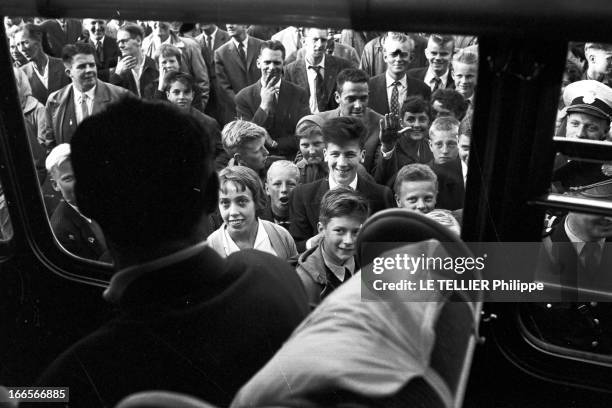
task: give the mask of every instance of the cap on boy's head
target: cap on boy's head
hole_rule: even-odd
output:
[[[50,152],[45,161],[45,166],[47,171],[50,172],[56,166],[58,166],[70,158],[71,151],[70,144],[64,143],[57,146]]]
[[[308,115],[301,118],[298,122],[296,126],[296,137],[300,138],[305,137],[309,137],[313,132],[317,132],[322,135],[322,128],[326,120],[317,115]]]
[[[567,108],[567,113],[578,112],[587,114],[610,121],[612,117],[612,89],[598,81],[592,80],[581,80],[569,84],[565,89],[563,95],[563,100]]]

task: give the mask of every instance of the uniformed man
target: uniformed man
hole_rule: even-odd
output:
[[[565,104],[566,116],[565,134],[567,138],[600,141],[605,141],[608,137],[612,115],[612,89],[598,81],[590,80],[582,80],[570,84],[564,89],[563,100]],[[607,178],[609,164],[588,163],[575,160],[568,160],[566,156],[559,154],[555,160],[555,170],[553,174],[553,189],[557,192],[567,192],[570,186],[582,186],[601,181]]]

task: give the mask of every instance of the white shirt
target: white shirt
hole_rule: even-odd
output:
[[[314,69],[310,69],[311,64],[304,59],[305,63],[310,93],[310,98],[309,103],[312,114],[320,112],[316,96],[316,89],[315,80],[317,73]],[[320,70],[320,73],[323,78],[325,77],[325,69],[324,65],[325,61],[325,57],[324,55],[319,64],[314,65],[322,67]]]
[[[216,36],[218,32],[218,27],[216,27],[214,31],[210,35],[210,51],[213,53]],[[207,35],[204,31],[203,35],[205,44],[208,37],[208,33]]]
[[[321,251],[323,258],[324,263],[337,278],[338,278],[340,282],[344,282],[346,273],[346,269],[348,269],[352,277],[355,273],[355,264],[354,255],[350,258],[342,265],[338,265],[332,262],[327,255],[323,247],[322,246]]]
[[[33,70],[38,77],[41,82],[44,86],[44,87],[48,89],[48,78],[49,64],[49,60],[47,57],[47,62],[43,68],[43,72],[42,73],[37,70],[35,62],[32,62]]]
[[[466,163],[462,160],[460,160],[461,164],[462,172],[463,176],[464,186],[466,185],[468,170],[468,164]]]
[[[137,90],[138,96],[141,96],[140,82],[140,78],[142,74],[145,61],[145,57],[143,54],[142,57],[141,63],[131,70],[131,72],[135,81]]]
[[[407,90],[407,80],[405,74],[398,82],[401,84],[398,87],[398,109],[400,109],[403,103],[406,98]],[[390,109],[391,107],[391,100],[393,89],[393,85],[396,80],[391,77],[387,72],[385,76],[386,78],[387,96]]]
[[[80,123],[84,119],[81,108],[82,98],[83,93],[79,91],[73,86],[73,91],[75,108],[77,123]],[[92,114],[96,84],[91,89],[85,92],[87,96],[86,103],[88,112],[88,116]]]
[[[271,242],[265,228],[260,220],[258,220],[257,233],[254,244],[253,249],[272,254],[276,256],[278,255],[272,247]],[[225,253],[228,257],[232,253],[240,251],[240,249],[230,236],[227,230],[227,226],[224,226],[223,231],[223,244]]]
[[[434,79],[437,77],[433,71],[433,70],[430,66],[427,71],[423,81],[430,87],[433,92],[435,84],[435,83]],[[439,77],[441,81],[441,83],[439,87],[439,89],[444,89],[447,87],[449,72],[448,68],[446,72],[446,73]]]
[[[564,226],[566,234],[571,242],[575,244],[575,248],[581,262],[584,265],[586,261],[583,256],[585,255],[582,252],[585,246],[585,242],[578,237],[574,234],[569,226],[568,221],[566,217]],[[597,261],[600,262],[603,254],[603,249],[605,245],[605,238],[601,238],[600,240],[596,241],[599,247],[599,250],[596,255],[597,257]]]
[[[340,186],[340,184],[336,182],[330,174],[328,177],[329,187],[330,185],[330,190],[334,190]],[[357,183],[358,179],[357,174],[354,179],[350,184],[349,182],[349,187],[356,191]]]
[[[248,55],[247,51],[248,47],[248,40],[249,36],[247,34],[242,42],[244,49],[245,57],[248,61]],[[239,44],[241,44],[233,37],[231,37],[231,40],[238,51],[239,48]]]

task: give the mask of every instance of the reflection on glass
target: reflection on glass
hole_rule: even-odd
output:
[[[2,186],[0,183],[0,241],[8,241],[12,238],[13,234],[13,230],[12,225],[10,221],[9,212]]]

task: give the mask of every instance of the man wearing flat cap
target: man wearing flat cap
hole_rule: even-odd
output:
[[[612,89],[600,82],[593,80],[580,80],[567,86],[563,94],[563,100],[566,106],[566,122],[565,133],[567,138],[600,141],[605,141],[608,136],[612,114]],[[553,174],[553,182],[554,190],[560,192],[566,192],[570,186],[586,185],[605,180],[608,175],[607,164],[604,165],[573,160],[569,160],[563,155],[558,155],[555,161],[555,170]]]

